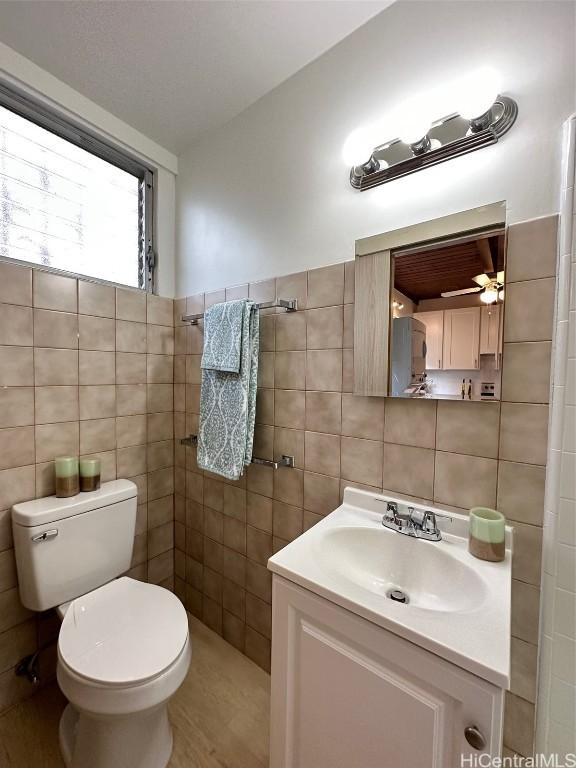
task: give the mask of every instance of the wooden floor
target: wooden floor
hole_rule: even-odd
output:
[[[174,749],[169,768],[266,768],[268,764],[269,694],[270,677],[246,657],[194,618],[189,618],[192,641],[192,662],[188,676],[170,704],[170,713],[174,731]],[[58,721],[66,701],[54,683],[44,689],[30,699],[18,705],[0,717],[0,767],[5,768],[64,768],[58,745]]]

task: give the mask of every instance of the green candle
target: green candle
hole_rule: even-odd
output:
[[[101,466],[100,458],[84,458],[80,460],[80,490],[84,492],[97,490],[100,486]]]
[[[505,516],[496,510],[483,507],[475,507],[470,510],[469,527],[469,551],[477,558],[496,562],[503,560],[505,556]]]
[[[80,461],[80,473],[81,477],[93,477],[100,474],[101,468],[100,459],[94,458],[81,458]]]
[[[56,477],[70,477],[78,474],[78,460],[76,457],[64,456],[55,458],[55,467]]]
[[[63,498],[70,497],[79,494],[79,470],[77,457],[65,456],[60,457],[56,457],[54,461],[55,469],[55,476],[56,496]]]

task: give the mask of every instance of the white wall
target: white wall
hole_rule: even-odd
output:
[[[177,185],[177,296],[352,259],[354,239],[506,198],[512,222],[555,212],[559,179],[560,126],[574,108],[574,6],[572,2],[455,2],[401,2],[392,6],[219,130],[211,133],[180,158]],[[511,132],[498,145],[360,194],[349,187],[348,172],[341,159],[341,146],[351,130],[389,111],[407,97],[425,91],[435,84],[488,64],[500,71],[504,92],[514,96],[519,105],[519,117]]]
[[[541,655],[540,659],[536,746],[538,751],[559,754],[561,763],[565,754],[576,754],[576,582],[576,249],[576,201],[574,194],[576,183],[576,115],[565,125],[564,164],[562,182],[558,287],[550,425],[543,539],[544,562],[543,566],[541,621]]]
[[[156,242],[158,254],[158,292],[164,296],[173,297],[175,292],[175,175],[178,169],[178,160],[176,156],[134,128],[105,110],[4,44],[0,42],[0,78],[63,112],[120,147],[126,149],[146,162],[156,173]]]

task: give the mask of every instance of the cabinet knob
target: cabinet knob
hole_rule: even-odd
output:
[[[469,726],[465,728],[464,734],[467,741],[470,746],[476,750],[480,751],[485,749],[486,745],[486,740],[484,736],[480,730],[475,726]]]

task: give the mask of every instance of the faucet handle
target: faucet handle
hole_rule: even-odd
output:
[[[382,524],[388,527],[392,526],[396,529],[399,529],[403,527],[405,523],[405,519],[403,519],[399,512],[398,503],[393,501],[386,501],[386,510],[382,519]],[[384,500],[382,499],[375,498],[376,501],[384,502]]]
[[[396,502],[388,501],[386,503],[386,510],[385,517],[390,520],[397,522],[399,516],[398,509],[398,505]]]
[[[435,513],[428,509],[423,515],[422,528],[425,532],[434,534],[438,532],[437,518],[446,519],[453,523],[453,518],[447,515],[439,513]]]
[[[437,532],[438,528],[437,529],[436,515],[431,511],[426,511],[423,515],[422,528],[424,532],[433,534]]]

